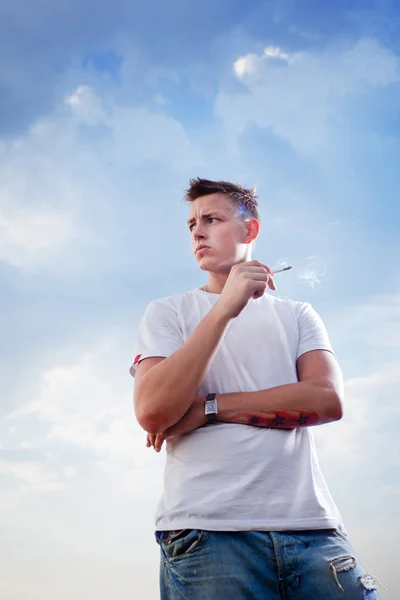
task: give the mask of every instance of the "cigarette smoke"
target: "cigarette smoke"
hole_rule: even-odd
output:
[[[316,284],[320,284],[324,282],[324,277],[327,272],[327,267],[324,265],[322,263],[317,256],[311,256],[306,258],[308,264],[298,273],[297,277],[304,283],[309,284],[312,289],[314,289]]]

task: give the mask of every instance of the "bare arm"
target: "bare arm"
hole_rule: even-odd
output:
[[[216,304],[202,320],[187,340],[177,351],[167,358],[151,358],[143,360],[138,367],[135,379],[135,408],[136,416],[141,426],[148,432],[154,434],[165,430],[179,421],[187,411],[193,402],[203,381],[209,365],[218,347],[220,341],[231,319],[227,318]]]
[[[297,366],[299,382],[259,391],[217,395],[219,412],[218,419],[224,422],[246,424],[261,427],[291,429],[306,426],[318,425],[341,419],[342,415],[343,382],[341,372],[334,357],[330,352],[322,350],[316,350],[305,353],[298,359]]]
[[[258,427],[288,429],[318,425],[342,419],[343,383],[341,371],[334,357],[329,351],[315,350],[303,354],[297,361],[298,378],[299,382],[253,392],[232,393],[217,395],[218,405],[218,420],[223,422],[249,425]],[[172,427],[156,436],[148,435],[147,446],[153,446],[158,452],[161,448],[164,440],[169,437],[189,433],[207,423],[204,413],[204,398],[198,396],[181,420]]]

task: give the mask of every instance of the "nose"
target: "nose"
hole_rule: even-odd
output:
[[[194,240],[196,241],[207,238],[206,237],[206,234],[201,224],[197,225],[195,225],[192,230],[192,235]]]

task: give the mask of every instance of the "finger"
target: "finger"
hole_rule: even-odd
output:
[[[270,289],[275,291],[276,290],[276,286],[274,280],[272,276],[269,276],[268,282],[268,286]]]
[[[271,271],[270,267],[264,263],[260,262],[262,261],[255,260],[251,260],[237,265],[238,267],[242,266],[257,267],[261,267],[265,268],[269,272]]]
[[[269,274],[264,270],[260,270],[260,271],[248,273],[246,275],[247,278],[253,281],[262,281],[267,282],[271,275]]]
[[[261,265],[268,273],[272,273],[272,269],[267,265],[263,263],[261,263]]]
[[[156,452],[160,452],[161,449],[165,438],[163,434],[157,434],[155,441],[154,446]]]
[[[270,267],[266,264],[256,260],[252,261],[250,261],[246,263],[243,264],[248,265],[250,266],[248,267],[256,267],[265,269],[268,273],[271,273],[272,271]]]
[[[266,290],[267,284],[267,282],[263,281],[258,281],[256,282],[255,283],[255,290],[252,295],[253,299],[257,299],[263,296]]]
[[[245,265],[241,265],[242,268],[240,270],[241,272],[254,274],[252,273],[264,273],[269,274],[273,272],[267,267],[263,265],[249,265],[246,263]]]
[[[272,274],[267,273],[263,268],[262,271],[251,272],[251,273],[247,275],[252,281],[262,281],[266,283],[271,290],[276,290],[276,285],[274,280]]]
[[[154,445],[156,437],[156,434],[148,434],[148,443],[147,447],[155,446]]]

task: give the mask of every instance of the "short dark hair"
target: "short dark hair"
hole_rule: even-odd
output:
[[[222,193],[227,195],[238,208],[239,214],[242,218],[254,218],[260,221],[257,198],[255,192],[255,188],[247,189],[240,185],[224,181],[213,181],[200,178],[190,179],[190,184],[188,190],[186,190],[185,199],[188,202],[192,202],[200,197],[216,193]]]

